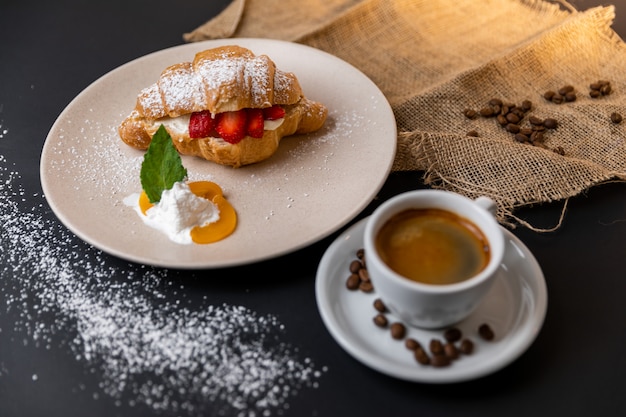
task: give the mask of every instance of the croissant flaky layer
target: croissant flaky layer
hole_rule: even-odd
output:
[[[203,51],[196,54],[192,62],[185,62],[173,65],[164,70],[157,81],[139,93],[135,107],[118,129],[121,139],[130,146],[141,149],[147,148],[156,129],[163,123],[173,138],[174,143],[180,153],[198,156],[217,163],[237,167],[261,161],[271,156],[276,150],[281,139],[285,136],[316,131],[323,125],[327,116],[327,108],[322,104],[305,98],[295,74],[277,69],[273,61],[265,55],[257,56],[248,49],[233,44]],[[267,108],[280,105],[285,111],[285,117],[277,128],[275,122],[269,130],[265,130],[262,138],[246,137],[237,143],[229,143],[217,137],[189,138],[189,130],[180,124],[188,123],[188,115],[195,112],[208,111],[214,116],[220,113],[252,108]]]

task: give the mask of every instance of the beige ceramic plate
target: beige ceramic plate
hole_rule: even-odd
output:
[[[264,39],[227,39],[187,44],[148,55],[117,68],[96,81],[75,98],[60,115],[49,133],[42,151],[41,166],[42,187],[52,209],[62,223],[83,240],[106,252],[131,261],[158,266],[178,268],[211,268],[241,265],[271,258],[294,251],[324,238],[350,221],[374,198],[389,174],[396,153],[396,123],[389,103],[374,83],[356,68],[332,55],[303,45]],[[171,242],[166,236],[144,224],[133,209],[124,204],[124,198],[141,191],[139,175],[143,152],[128,147],[117,137],[117,127],[134,106],[138,91],[156,81],[164,67],[178,62],[191,60],[196,52],[225,44],[238,44],[273,59],[279,68],[296,74],[307,97],[324,103],[329,109],[329,116],[324,127],[314,134],[284,138],[276,155],[261,163],[236,169],[185,156],[182,161],[189,173],[189,180],[211,180],[221,185],[225,195],[239,213],[239,224],[234,234],[222,241],[207,245],[182,245]]]

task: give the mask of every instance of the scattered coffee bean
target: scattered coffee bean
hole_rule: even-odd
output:
[[[531,101],[529,100],[524,100],[522,103],[521,107],[524,112],[527,112],[532,110],[533,105]]]
[[[493,108],[491,107],[485,107],[480,110],[480,115],[484,117],[491,117],[495,115],[495,112]]]
[[[568,93],[564,95],[565,101],[568,102],[572,102],[576,101],[577,97],[575,93],[573,92],[568,92]]]
[[[517,124],[520,122],[521,118],[516,114],[512,112],[509,112],[505,117],[509,123]]]
[[[363,261],[364,259],[365,252],[363,248],[359,248],[356,252],[356,256],[359,260]]]
[[[546,100],[551,101],[555,94],[557,94],[556,92],[549,90],[550,91],[546,91],[543,96]]]
[[[479,137],[479,133],[477,131],[473,130],[472,131],[468,131],[466,135],[466,136],[475,137]]]
[[[369,274],[366,268],[361,268],[358,272],[358,276],[360,277],[361,281],[366,282],[371,282]]]
[[[539,126],[543,125],[543,119],[540,118],[533,115],[532,115],[530,116],[529,117],[529,122],[532,124],[530,125]]]
[[[421,344],[416,340],[412,338],[407,338],[405,341],[405,347],[410,350],[414,350],[413,351],[419,348],[421,348]]]
[[[560,104],[563,103],[564,99],[565,98],[561,95],[557,93],[553,95],[551,101],[552,102],[556,104]]]
[[[558,146],[552,150],[554,151],[554,152],[562,156],[566,155],[565,154],[565,152],[563,148],[559,146]]]
[[[362,267],[362,265],[360,261],[358,260],[354,260],[350,263],[349,268],[350,272],[354,273],[358,273],[358,272]]]
[[[590,87],[590,97],[594,98],[598,98],[607,95],[611,94],[612,90],[612,87],[610,82],[606,80],[598,80],[597,82],[590,84],[589,89]]]
[[[478,112],[472,109],[465,109],[463,113],[464,113],[465,117],[469,119],[476,119],[478,116]]]
[[[548,129],[556,129],[558,126],[558,122],[556,119],[552,118],[546,118],[543,122],[543,126]]]
[[[420,346],[414,350],[414,357],[418,363],[422,364],[423,365],[429,365],[431,362],[430,358],[424,349]]]
[[[431,357],[431,363],[433,367],[442,367],[449,366],[451,362],[449,358],[444,354],[436,354]]]
[[[530,138],[527,136],[521,133],[517,133],[514,137],[515,140],[520,143],[530,143]]]
[[[452,360],[456,360],[459,356],[459,352],[455,345],[454,344],[449,342],[444,345],[444,352],[447,357]]]
[[[466,355],[468,355],[472,353],[474,348],[474,344],[471,340],[467,339],[463,339],[460,344],[459,349],[460,352]]]
[[[356,274],[352,273],[354,274],[350,274],[350,275],[346,281],[346,287],[350,290],[357,290],[359,287],[361,280],[360,282],[360,277]]]
[[[378,312],[383,313],[387,312],[387,309],[384,303],[381,299],[377,298],[373,303],[374,307]]]
[[[498,98],[493,98],[489,100],[488,104],[492,106],[503,106],[503,104],[504,104],[502,100]]]
[[[455,327],[447,329],[444,333],[444,337],[446,341],[450,343],[454,343],[460,340],[462,336],[462,334],[461,330]]]
[[[390,327],[391,333],[392,338],[399,340],[404,338],[406,334],[406,328],[402,323],[398,322],[394,322]]]
[[[509,132],[515,134],[520,132],[520,127],[518,124],[510,123],[506,125],[505,129]]]
[[[368,293],[372,292],[374,288],[372,283],[368,281],[361,281],[359,285],[359,290]]]
[[[570,85],[568,85],[561,87],[558,91],[558,93],[562,95],[566,95],[566,94],[574,91],[574,87]]]
[[[385,315],[381,314],[379,314],[375,316],[373,320],[376,326],[383,328],[387,327],[388,323],[388,321]]]
[[[489,325],[485,323],[479,326],[478,332],[481,338],[485,340],[489,341],[493,340],[495,336],[493,331]]]
[[[432,354],[435,355],[443,354],[444,353],[443,346],[442,342],[438,339],[431,339],[431,340],[429,344],[429,349]]]
[[[611,121],[615,124],[617,124],[621,123],[623,119],[621,114],[617,113],[618,112],[613,112],[610,116]]]

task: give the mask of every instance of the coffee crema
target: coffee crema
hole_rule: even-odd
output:
[[[440,209],[409,209],[396,214],[383,225],[376,237],[376,248],[383,261],[395,272],[408,279],[422,283],[438,285],[458,283],[473,277],[486,267],[490,258],[490,246],[483,232],[471,221],[454,213]]]

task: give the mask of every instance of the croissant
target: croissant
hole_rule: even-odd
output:
[[[235,45],[230,45],[202,51],[196,54],[192,62],[179,63],[166,68],[161,74],[157,82],[140,91],[134,108],[118,128],[119,137],[129,146],[139,149],[147,149],[156,130],[162,125],[167,129],[177,150],[182,154],[197,156],[216,163],[236,167],[251,164],[267,159],[275,153],[282,138],[286,136],[313,132],[321,128],[325,122],[328,111],[325,105],[305,97],[296,76],[292,73],[279,70],[271,59],[265,55],[256,56],[251,50]]]

